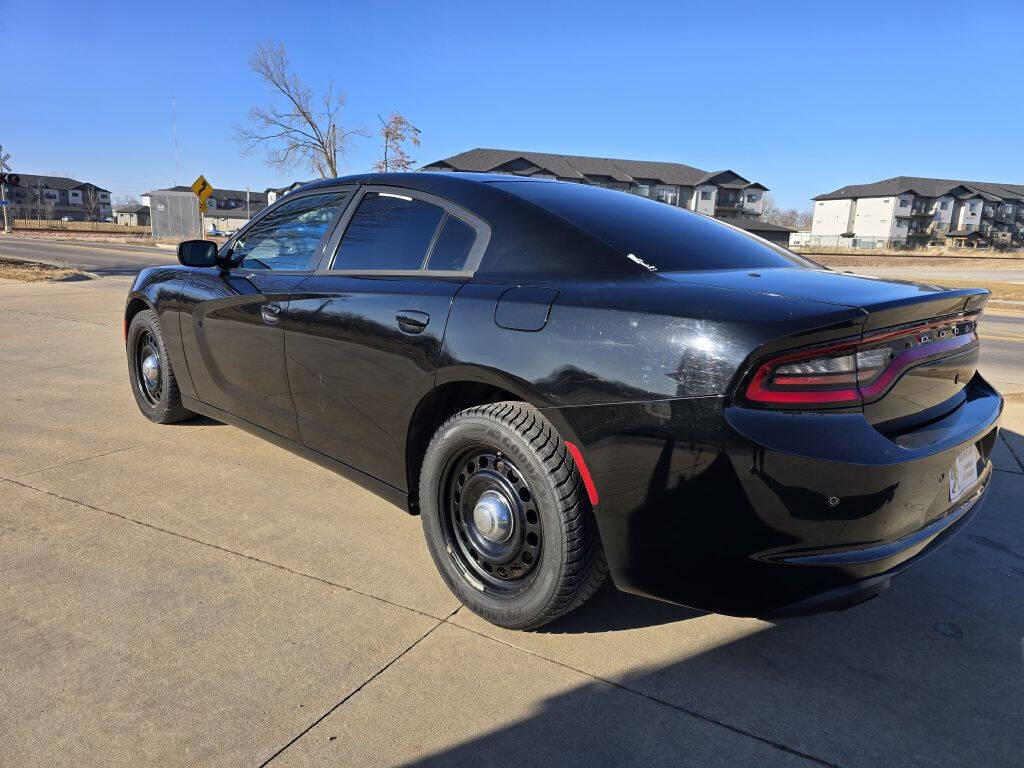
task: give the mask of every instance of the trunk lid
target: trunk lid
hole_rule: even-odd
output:
[[[858,308],[866,313],[864,332],[981,308],[988,300],[989,292],[983,288],[953,289],[901,280],[843,273],[827,270],[794,268],[790,269],[735,270],[698,272],[659,273],[662,277],[677,281],[814,301]]]
[[[702,272],[660,273],[662,277],[676,281],[858,308],[865,316],[861,332],[866,343],[874,337],[895,336],[888,329],[905,327],[908,332],[905,338],[897,338],[893,359],[905,352],[910,362],[883,387],[862,387],[864,416],[882,431],[904,429],[922,421],[935,418],[958,406],[963,398],[963,390],[977,370],[978,343],[966,343],[964,325],[943,326],[929,321],[962,315],[975,319],[991,294],[985,289],[950,289],[939,286],[821,270],[793,268],[789,269],[741,270]]]

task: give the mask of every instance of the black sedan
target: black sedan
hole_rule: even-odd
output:
[[[133,391],[144,416],[163,424],[200,414],[231,423],[337,471],[422,519],[428,548],[448,586],[468,607],[498,625],[535,628],[584,603],[609,572],[618,588],[711,611],[770,617],[847,607],[876,595],[897,573],[958,531],[979,508],[987,488],[1002,399],[978,373],[977,320],[989,294],[839,274],[716,220],[640,197],[585,185],[495,174],[369,174],[308,184],[262,212],[219,249],[210,241],[181,243],[178,266],[144,270],[131,288],[125,311],[125,341]]]

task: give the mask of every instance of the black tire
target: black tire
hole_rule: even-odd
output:
[[[162,424],[179,422],[195,417],[194,413],[183,407],[179,391],[156,314],[151,310],[144,310],[134,316],[128,330],[126,348],[132,390],[140,411],[151,421]],[[155,385],[147,385],[147,379],[152,383],[152,378],[145,375],[143,361],[150,356],[159,361]]]
[[[607,566],[591,505],[573,458],[552,424],[536,408],[521,402],[500,402],[466,409],[445,421],[428,445],[421,470],[419,493],[422,522],[429,550],[445,582],[464,605],[493,624],[512,629],[534,629],[561,616],[585,602],[598,589],[607,574]],[[474,512],[488,489],[500,503],[492,516],[485,508],[480,527]],[[507,541],[496,543],[489,537],[508,536]]]

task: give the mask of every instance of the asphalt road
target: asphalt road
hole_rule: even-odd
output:
[[[536,633],[501,631],[461,608],[435,571],[418,522],[342,478],[239,430],[202,419],[178,425],[156,426],[139,415],[128,385],[120,327],[126,277],[53,284],[0,283],[0,765],[206,766],[469,766],[489,765],[740,766],[1019,765],[1024,746],[1020,717],[1024,691],[1024,536],[1019,503],[1024,494],[1024,406],[1008,404],[993,455],[996,469],[988,503],[964,533],[896,580],[885,595],[849,611],[774,623],[706,614],[602,589],[587,605]]]
[[[42,239],[0,238],[0,256],[30,260],[53,264],[69,264],[89,272],[107,277],[116,276],[133,276],[143,268],[177,262],[174,250],[143,246],[100,243],[72,243]]]

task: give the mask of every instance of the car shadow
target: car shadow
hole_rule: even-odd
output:
[[[1024,535],[1019,500],[1024,492],[1024,468],[1008,447],[1024,445],[1021,435],[1011,432],[997,462],[989,497],[966,531],[899,577],[881,597],[845,611],[769,623],[702,614],[620,593],[607,586],[587,605],[541,631],[582,636],[567,642],[525,634],[513,645],[594,677],[547,698],[526,716],[410,764],[420,766],[474,766],[493,763],[543,765],[817,765],[1019,765],[1024,742],[1020,719],[1024,698]],[[616,675],[605,671],[635,657],[636,671]],[[657,629],[645,635],[634,630],[675,624],[678,634]],[[660,664],[644,663],[654,653],[670,660]],[[723,641],[707,647],[709,636]]]
[[[609,579],[601,587],[584,605],[535,631],[542,633],[559,634],[582,634],[617,631],[649,627],[678,622],[705,615],[702,611],[620,591],[614,587]]]

